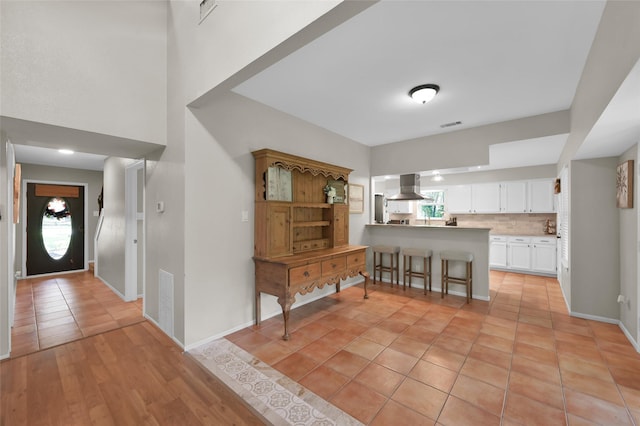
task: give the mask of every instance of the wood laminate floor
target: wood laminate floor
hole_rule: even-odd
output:
[[[191,358],[183,353],[175,343],[149,322],[145,321],[23,356],[0,362],[0,426],[37,425],[257,425],[264,424],[239,399]]]
[[[12,347],[11,358],[0,363],[0,425],[225,425],[259,425],[263,423],[235,394],[188,356],[167,336],[142,317],[140,301],[125,303],[89,271],[71,274],[20,280],[17,291],[15,325],[12,331]]]

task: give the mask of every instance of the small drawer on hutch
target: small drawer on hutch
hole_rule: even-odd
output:
[[[321,274],[321,264],[319,262],[289,269],[289,279],[291,284],[301,283],[320,278]]]
[[[364,265],[366,260],[365,257],[365,252],[363,251],[364,252],[353,254],[351,254],[347,256],[347,267],[350,268],[355,266],[359,266]]]
[[[293,245],[293,251],[296,252],[313,250],[318,249],[328,248],[329,244],[327,239],[319,239],[317,240],[313,240],[294,242]]]
[[[323,261],[322,262],[322,276],[335,275],[333,274],[338,273],[344,271],[346,267],[346,257],[342,256],[344,257],[339,257]]]

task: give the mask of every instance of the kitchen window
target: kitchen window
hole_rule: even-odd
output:
[[[445,208],[445,190],[431,190],[427,191],[421,191],[421,195],[422,195],[433,200],[422,200],[418,201],[417,212],[417,219],[443,219]]]

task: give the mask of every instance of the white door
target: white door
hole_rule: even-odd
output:
[[[139,160],[127,167],[125,171],[125,216],[126,220],[125,229],[126,238],[125,249],[125,301],[137,300],[138,295],[143,295],[144,289],[144,274],[139,273],[139,269],[143,271],[144,266],[143,262],[144,256],[144,211],[142,210],[144,205],[144,160]]]

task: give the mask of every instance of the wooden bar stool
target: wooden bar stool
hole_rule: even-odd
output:
[[[407,288],[406,287],[408,277],[410,288],[411,286],[411,279],[414,277],[422,278],[424,282],[424,293],[426,296],[427,290],[427,282],[428,284],[429,291],[431,291],[432,281],[432,249],[403,248],[402,250],[403,258],[403,289]],[[412,259],[415,258],[422,258],[423,264],[422,272],[415,271],[413,270]]]
[[[440,251],[441,265],[441,280],[442,290],[441,297],[444,297],[445,291],[448,295],[449,285],[450,282],[454,283],[463,284],[466,286],[467,294],[467,303],[469,303],[472,296],[472,272],[473,254],[465,251]],[[466,263],[466,277],[453,277],[449,276],[449,261],[458,261]]]
[[[393,246],[379,245],[372,247],[374,258],[373,284],[376,284],[376,272],[379,272],[379,280],[382,281],[382,272],[390,272],[391,283],[393,286],[393,277],[395,271],[396,282],[399,286],[399,258],[400,246]],[[389,266],[385,266],[383,263],[384,258],[383,254],[388,254],[390,258]]]

